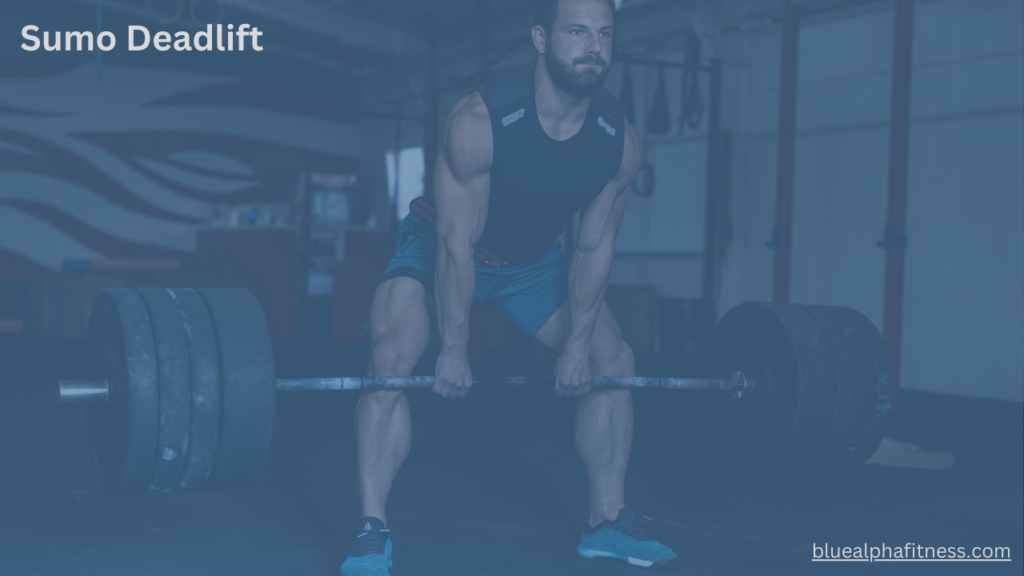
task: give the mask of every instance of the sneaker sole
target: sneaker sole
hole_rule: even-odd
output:
[[[578,546],[577,551],[578,555],[585,559],[600,559],[626,562],[633,566],[649,569],[665,569],[674,567],[677,563],[677,558],[673,558],[654,561],[650,561],[621,555],[606,551]]]
[[[390,571],[389,569],[386,573],[387,576],[390,576]],[[345,576],[344,571],[343,573],[342,571],[341,576]]]
[[[393,562],[389,557],[387,567],[388,569],[386,573],[387,576],[390,576],[390,569],[393,565]],[[345,572],[341,571],[341,576],[345,576]]]

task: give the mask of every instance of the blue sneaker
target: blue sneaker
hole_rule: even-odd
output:
[[[660,569],[676,566],[677,558],[672,550],[656,541],[650,536],[646,529],[650,519],[634,512],[628,508],[621,508],[616,521],[604,521],[596,527],[585,526],[581,541],[577,548],[578,555],[588,559],[603,558],[623,561],[638,567]]]
[[[388,576],[391,565],[392,544],[389,531],[381,520],[371,517],[361,518],[357,526],[350,553],[340,568],[341,574],[345,576]]]

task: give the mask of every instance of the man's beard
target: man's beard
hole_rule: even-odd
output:
[[[559,58],[554,52],[549,44],[545,53],[545,61],[548,72],[554,84],[557,88],[573,97],[580,98],[593,96],[600,90],[610,71],[607,60],[595,55],[590,55],[575,59],[571,64]],[[573,67],[580,64],[594,64],[604,68],[599,73],[592,70],[576,71]]]

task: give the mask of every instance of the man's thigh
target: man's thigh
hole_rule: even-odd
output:
[[[383,282],[377,287],[371,307],[369,320],[371,341],[371,370],[374,376],[403,376],[409,374],[429,344],[434,302],[421,282],[408,276],[398,276]]]
[[[602,301],[594,331],[591,348],[591,358],[615,359],[622,353],[627,345],[622,338],[620,330],[615,319],[607,305]],[[551,317],[536,335],[537,340],[554,351],[560,353],[564,347],[571,330],[571,324],[568,303],[564,303]]]

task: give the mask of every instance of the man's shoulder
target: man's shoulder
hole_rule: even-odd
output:
[[[449,116],[445,137],[446,156],[453,170],[462,173],[474,173],[487,170],[481,167],[490,166],[493,147],[492,143],[490,118],[486,107],[478,94],[473,93],[458,101]]]
[[[508,107],[520,107],[532,94],[532,87],[530,75],[534,72],[530,69],[501,74],[488,79],[477,87],[475,93],[480,95],[489,110],[496,113],[504,112]]]

